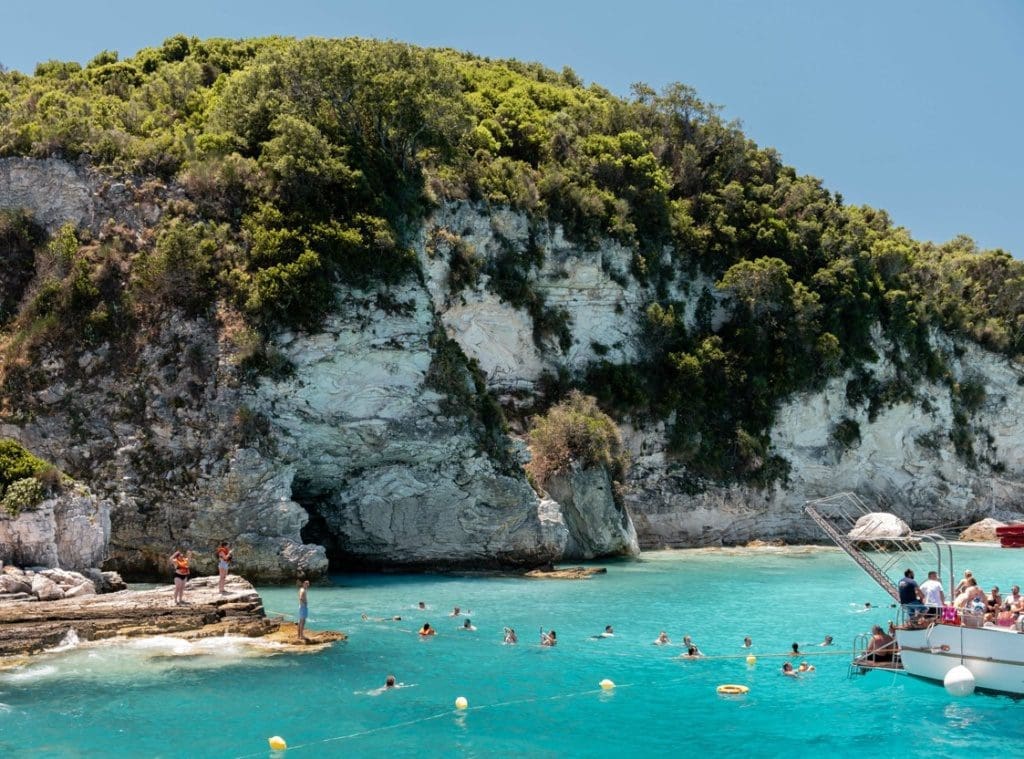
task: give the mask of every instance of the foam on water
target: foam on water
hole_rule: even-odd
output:
[[[250,659],[251,646],[230,637],[189,642],[164,638],[84,646],[0,676],[4,701],[17,709],[0,712],[0,748],[33,756],[167,756],[186,745],[189,756],[266,756],[266,737],[279,734],[289,742],[289,756],[478,756],[517,753],[526,756],[642,756],[679,754],[926,756],[972,751],[1021,749],[1019,701],[982,695],[955,701],[939,686],[881,672],[848,680],[848,650],[855,635],[892,616],[887,597],[839,553],[825,550],[669,552],[646,555],[643,561],[610,564],[608,575],[581,582],[533,581],[512,578],[348,575],[310,591],[310,627],[346,630],[351,640],[321,654]],[[968,551],[960,566],[971,566],[982,581],[1008,587],[1024,573],[1015,553]],[[798,680],[782,677],[778,668],[795,640],[818,670]],[[267,608],[290,611],[295,604],[294,588],[261,589]],[[708,659],[680,661],[682,635],[691,634]],[[477,632],[459,631],[463,618],[447,617],[454,605],[472,609]],[[724,682],[750,687],[745,697],[722,697],[715,691]],[[557,648],[539,648],[538,629],[557,629]],[[439,631],[436,638],[422,641],[415,633],[426,620]],[[520,645],[502,645],[504,626],[517,628]],[[388,673],[411,687],[380,691]],[[672,637],[670,646],[650,645],[662,628]],[[402,621],[362,621],[360,614],[385,618],[401,614]],[[867,613],[850,613],[866,601],[882,607]],[[616,629],[613,638],[593,639],[609,623]],[[816,646],[827,633],[836,637],[831,649]],[[453,708],[457,696],[468,698],[467,710]],[[604,677],[617,683],[611,692],[599,688]],[[753,637],[753,649],[740,647],[745,634]],[[745,663],[750,653],[759,657],[754,668]]]

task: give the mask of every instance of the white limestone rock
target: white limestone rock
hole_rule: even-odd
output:
[[[847,537],[855,541],[868,541],[878,539],[891,539],[908,537],[911,533],[910,527],[901,519],[893,514],[885,512],[872,512],[863,515],[857,520],[853,528],[848,532]]]
[[[640,551],[635,528],[627,510],[616,503],[613,493],[613,485],[605,467],[573,468],[569,471],[552,475],[546,483],[547,492],[560,504],[568,532],[568,540],[561,558],[565,560],[586,560],[610,556],[638,556]]]
[[[41,574],[37,573],[32,576],[31,592],[39,601],[47,601],[58,600],[65,597],[65,593],[57,583]]]

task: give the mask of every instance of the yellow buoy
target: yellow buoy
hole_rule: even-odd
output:
[[[748,693],[749,689],[747,686],[734,684],[723,684],[716,687],[716,693],[724,695],[740,695]]]
[[[757,660],[756,656],[752,655],[748,655],[746,658],[746,663],[751,666],[755,665],[757,661]]]
[[[282,737],[278,736],[273,736],[268,739],[268,742],[271,749],[277,751],[286,750],[287,746],[286,742]]]
[[[455,703],[456,708],[461,710],[468,708],[468,701],[464,696],[460,696],[456,698]]]
[[[611,690],[615,688],[615,683],[611,680],[606,678],[600,681],[599,686],[604,690]]]

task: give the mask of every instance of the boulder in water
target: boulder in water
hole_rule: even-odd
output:
[[[999,539],[995,531],[997,527],[1005,526],[1005,523],[992,518],[986,518],[972,524],[959,534],[959,540],[970,542],[998,542]]]
[[[856,547],[867,549],[884,551],[891,550],[920,550],[920,541],[912,536],[912,531],[908,524],[895,515],[887,512],[870,512],[859,518],[847,536]]]

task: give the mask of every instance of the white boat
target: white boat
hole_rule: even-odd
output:
[[[897,647],[891,661],[876,661],[863,650],[868,636],[861,636],[850,671],[864,672],[876,669],[901,671],[913,676],[945,684],[951,692],[966,693],[976,688],[999,693],[1024,695],[1024,637],[1021,619],[1011,627],[999,626],[968,614],[949,612],[929,618],[912,618],[902,614],[894,635]],[[877,544],[862,540],[855,542],[849,538],[850,528],[870,512],[854,494],[844,493],[830,498],[807,502],[805,510],[827,535],[899,603],[898,589],[887,573],[907,560],[908,537],[877,539]],[[954,586],[953,545],[940,535],[925,533],[913,535],[924,545],[932,544],[936,552],[936,568],[941,578],[948,569],[949,583],[945,596],[952,599]],[[919,554],[912,559],[920,564],[923,557]],[[943,563],[943,548],[949,559]]]

